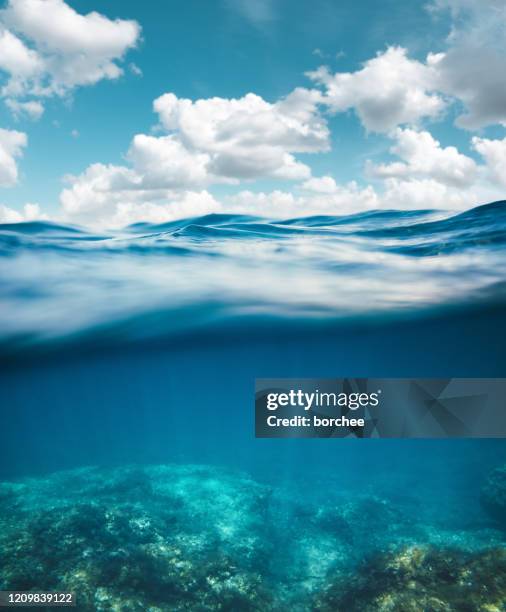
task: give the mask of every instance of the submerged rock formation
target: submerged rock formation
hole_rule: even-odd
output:
[[[504,548],[472,553],[455,550],[442,550],[431,547],[415,547],[406,548],[394,553],[378,556],[366,562],[358,572],[346,577],[339,575],[315,600],[312,610],[320,612],[344,611],[349,612],[420,612],[424,611],[439,612],[501,612],[506,609],[506,552]]]
[[[263,518],[270,490],[243,476],[216,469],[193,466],[165,466],[145,469],[127,468],[106,471],[86,469],[54,475],[44,480],[35,480],[16,485],[3,484],[0,489],[0,505],[10,503],[17,509],[13,514],[2,513],[0,537],[0,589],[75,591],[80,610],[240,610],[263,611],[274,607],[274,597],[257,571],[270,555],[270,541],[265,532]]]
[[[463,529],[461,523],[452,524],[449,514],[437,523],[427,523],[411,502],[383,498],[381,492],[339,491],[311,497],[312,486],[298,490],[261,484],[241,472],[208,466],[174,464],[148,467],[84,468],[16,482],[0,483],[0,590],[75,591],[79,611],[185,612],[190,611],[266,612],[349,611],[472,611],[495,612],[506,609],[506,532],[486,526]]]

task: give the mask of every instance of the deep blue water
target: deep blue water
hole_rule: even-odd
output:
[[[323,503],[334,495],[380,494],[414,515],[452,522],[456,531],[463,522],[486,521],[479,503],[480,489],[489,470],[506,462],[505,440],[258,440],[254,438],[254,379],[264,377],[506,377],[506,202],[498,202],[456,215],[429,210],[408,212],[378,211],[344,217],[316,217],[279,221],[233,215],[214,215],[155,226],[139,224],[118,232],[93,233],[43,222],[0,226],[0,481],[93,465],[203,464],[243,470],[260,482],[296,492],[297,497]]]

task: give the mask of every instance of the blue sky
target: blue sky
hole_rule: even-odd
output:
[[[337,214],[375,207],[437,207],[464,208],[505,195],[506,183],[501,169],[506,161],[506,87],[504,82],[506,50],[506,14],[502,0],[483,0],[477,12],[470,0],[438,0],[425,4],[415,0],[312,0],[172,0],[168,2],[28,0],[9,0],[0,14],[0,129],[0,218],[19,220],[41,215],[77,223],[117,225],[144,219],[156,221],[225,209],[279,216],[319,212]],[[169,92],[176,97],[160,101],[157,114],[152,103]],[[244,100],[247,93],[255,93],[255,100]],[[211,126],[216,133],[202,137]],[[294,90],[302,93],[292,102]]]

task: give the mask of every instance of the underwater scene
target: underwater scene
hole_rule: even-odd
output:
[[[459,214],[435,210],[379,210],[344,216],[317,216],[284,220],[229,214],[214,214],[155,225],[140,223],[115,231],[98,233],[75,226],[39,221],[0,225],[0,590],[74,591],[79,611],[293,611],[498,612],[506,610],[506,442],[502,439],[256,439],[254,431],[254,378],[365,377],[504,377],[506,366],[506,202],[495,202]]]

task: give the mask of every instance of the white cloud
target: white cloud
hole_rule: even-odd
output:
[[[392,135],[396,143],[390,148],[391,153],[399,157],[403,161],[396,161],[392,163],[374,165],[370,161],[367,165],[368,174],[376,178],[415,179],[432,179],[444,185],[466,188],[475,182],[477,174],[477,166],[473,159],[462,154],[453,146],[443,148],[439,142],[428,132],[397,128]]]
[[[424,118],[436,118],[440,116],[446,105],[442,96],[435,91],[435,82],[436,76],[434,66],[437,56],[430,55],[424,63],[409,58],[406,49],[399,47],[389,47],[386,51],[367,61],[360,70],[352,73],[339,73],[331,74],[325,66],[307,74],[313,81],[324,86],[325,90],[324,102],[336,113],[354,109],[366,129],[377,132],[387,132],[401,124],[415,124]]]
[[[302,183],[303,196],[294,199],[291,208],[301,215],[308,214],[344,214],[374,208],[413,210],[423,208],[454,210],[466,209],[495,200],[504,199],[506,183],[505,171],[506,165],[506,140],[492,140],[474,137],[471,146],[484,158],[485,164],[479,164],[453,147],[443,147],[429,132],[398,128],[389,135],[395,142],[390,152],[400,159],[390,163],[373,165],[371,161],[366,164],[367,174],[377,180],[376,186],[359,187],[353,183],[344,186],[337,184],[333,178],[328,176],[314,177]],[[264,195],[258,203],[272,213],[278,199],[275,194],[270,196]]]
[[[135,197],[142,202],[142,189],[135,190],[137,178],[133,171],[121,166],[107,165],[97,163],[91,165],[79,176],[67,175],[64,180],[71,186],[62,191],[60,198],[64,213],[69,216],[77,216],[88,217],[93,221],[93,215],[99,215],[104,209],[107,215],[111,214],[106,208],[112,209],[121,199],[131,200]],[[134,195],[124,195],[132,190]]]
[[[136,22],[117,19],[112,20],[94,11],[84,15],[78,13],[62,0],[9,0],[7,7],[2,13],[2,19],[6,24],[24,35],[36,44],[51,52],[66,54],[85,54],[108,61],[122,56],[125,50],[134,44],[139,34],[139,27]]]
[[[101,226],[116,227],[120,228],[136,222],[161,223],[188,217],[200,216],[212,213],[221,212],[221,204],[208,192],[204,190],[199,192],[189,191],[168,196],[165,200],[157,202],[148,201],[144,202],[126,201],[118,202],[111,217],[100,217],[95,221]]]
[[[18,131],[4,129],[0,128],[0,187],[8,187],[14,185],[18,179],[18,170],[16,161],[22,154],[22,149],[26,146],[27,142],[26,134]]]
[[[252,93],[238,99],[213,98],[197,100],[179,99],[172,93],[168,93],[155,100],[154,109],[159,115],[162,126],[170,132],[174,132],[188,150],[209,156],[207,166],[210,175],[231,179],[250,179],[271,177],[292,180],[304,179],[310,176],[309,168],[294,158],[293,153],[308,153],[328,150],[329,131],[326,122],[318,112],[319,92],[302,89],[296,89],[287,97],[273,104]]]
[[[32,100],[21,102],[15,99],[8,98],[4,101],[6,105],[13,114],[14,118],[18,119],[26,116],[30,119],[38,121],[44,112],[44,107],[40,101],[36,100]]]
[[[397,156],[401,159],[392,163],[373,165],[370,161],[366,166],[369,175],[382,181],[379,185],[379,202],[381,207],[400,209],[433,208],[460,210],[466,209],[495,200],[504,199],[506,183],[503,170],[506,166],[506,140],[490,140],[474,137],[471,142],[473,148],[484,158],[485,164],[476,162],[453,147],[443,147],[429,132],[398,128],[391,135],[395,142],[391,149],[392,154]]]
[[[165,187],[156,188],[153,184],[143,185],[143,177],[134,170],[121,166],[93,164],[80,176],[67,176],[66,180],[70,186],[62,191],[60,198],[63,220],[94,226],[120,227],[138,221],[161,222],[183,217],[202,214],[219,210],[220,205],[206,190],[172,190]]]
[[[0,204],[0,223],[16,223],[37,220],[44,220],[48,219],[47,215],[42,214],[39,205],[34,203],[26,203],[21,211],[16,210],[7,206]]]
[[[463,102],[465,110],[456,120],[458,126],[472,130],[489,125],[500,124],[506,125],[506,83],[504,76],[506,61],[506,5],[503,0],[435,0],[432,5],[432,10],[439,11],[449,10],[452,17],[452,27],[448,40],[448,51],[440,55],[436,68],[438,75],[438,87],[447,94]]]
[[[506,125],[506,80],[503,76],[506,64],[506,5],[503,0],[434,0],[429,7],[435,14],[445,11],[451,15],[451,29],[443,52],[429,54],[424,62],[409,58],[405,48],[392,47],[365,62],[362,68],[354,72],[339,72],[332,74],[325,66],[307,75],[325,89],[325,101],[334,112],[342,112],[353,109],[367,130],[385,133],[398,126],[417,125],[423,120],[438,118],[447,106],[458,102],[464,109],[456,119],[458,127],[473,130],[496,124]]]
[[[5,9],[0,11],[0,70],[7,73],[8,79],[2,90],[2,94],[10,98],[22,98],[27,95],[38,96],[64,95],[77,86],[93,84],[103,79],[115,79],[123,73],[119,64],[128,50],[136,45],[140,36],[140,27],[135,21],[118,19],[112,20],[96,12],[81,15],[62,0],[9,0]]]
[[[331,194],[315,194],[311,196],[306,196],[302,198],[303,203],[310,212],[307,214],[329,214],[334,215],[347,214],[375,209],[382,206],[378,195],[372,186],[368,185],[364,187],[359,185],[354,181],[342,185],[337,185],[335,191]]]
[[[465,111],[457,117],[456,124],[462,128],[474,130],[491,125],[498,124],[506,125],[506,81],[503,76],[506,64],[506,52],[485,47],[481,45],[476,47],[469,44],[458,44],[450,49],[447,53],[440,55],[435,63],[438,78],[437,85],[440,90],[458,100],[464,105]]]
[[[294,191],[275,190],[270,192],[243,190],[218,202],[206,189],[207,185],[229,179],[212,173],[215,168],[212,163],[215,147],[221,154],[224,137],[218,137],[211,112],[211,129],[199,115],[200,131],[183,113],[172,125],[173,115],[164,118],[166,129],[174,128],[175,132],[164,136],[139,134],[134,137],[126,157],[131,166],[94,164],[79,176],[67,177],[69,186],[60,194],[64,220],[86,224],[114,227],[141,220],[159,222],[221,210],[278,217],[301,216],[317,214],[346,214],[379,208],[413,209],[420,208],[463,209],[502,197],[504,188],[500,183],[506,147],[506,141],[473,140],[473,146],[485,159],[486,165],[477,163],[451,146],[443,147],[429,132],[397,128],[390,135],[394,142],[390,152],[399,159],[388,163],[367,165],[369,175],[377,180],[376,186],[369,185],[361,186],[355,182],[339,185],[332,176],[303,178]],[[276,135],[268,134],[269,140],[267,148]],[[237,174],[233,181],[241,184]],[[242,132],[237,138],[246,138]],[[259,145],[255,141],[253,151]]]
[[[429,132],[398,128],[390,134],[395,143],[390,150],[399,160],[384,164],[374,164],[368,160],[365,171],[370,177],[381,181],[378,185],[379,207],[401,209],[432,208],[460,210],[504,198],[504,183],[501,184],[501,169],[506,161],[506,141],[492,141],[476,138],[472,139],[472,147],[484,157],[486,164],[479,164],[469,157],[461,153],[453,146],[443,147]]]
[[[500,187],[506,188],[506,138],[499,140],[493,140],[475,137],[472,140],[473,148],[484,158],[489,178],[494,183]]]
[[[173,189],[202,186],[208,181],[208,172],[207,167],[211,158],[207,154],[189,151],[175,136],[156,137],[143,134],[139,134],[134,137],[126,157],[132,164],[139,178],[139,185],[146,189]]]
[[[4,71],[12,75],[16,75],[20,83],[33,77],[41,72],[44,67],[43,61],[36,51],[30,49],[16,36],[1,25],[2,18],[0,12],[0,70]]]
[[[79,222],[117,225],[125,220],[141,220],[143,215],[152,220],[203,213],[219,209],[219,204],[206,190],[210,185],[222,183],[237,184],[258,179],[306,180],[310,178],[310,168],[293,157],[293,153],[324,151],[328,149],[328,127],[316,108],[321,94],[303,89],[298,89],[276,103],[270,103],[255,95],[249,94],[239,99],[212,98],[193,101],[178,98],[173,94],[166,94],[155,100],[154,107],[160,118],[160,128],[169,133],[161,136],[138,134],[134,137],[126,155],[127,166],[92,164],[81,175],[67,177],[68,187],[62,191],[60,199],[65,218]]]
[[[338,189],[337,183],[332,177],[328,176],[324,176],[322,177],[313,177],[309,179],[302,184],[302,188],[308,191],[317,193],[330,194],[335,193]]]
[[[381,208],[406,210],[427,209],[458,210],[470,208],[480,203],[485,203],[489,200],[482,190],[470,188],[464,189],[446,184],[430,178],[418,179],[412,178],[408,179],[386,178],[380,200]]]
[[[296,197],[293,192],[287,192],[279,190],[275,190],[271,192],[255,192],[247,190],[243,190],[225,199],[224,208],[234,213],[276,217],[292,216],[294,210],[300,209],[300,202]]]
[[[223,203],[223,210],[227,211],[278,218],[301,217],[312,215],[344,215],[379,209],[413,210],[422,209],[463,210],[498,199],[502,192],[488,183],[478,180],[472,185],[466,188],[443,183],[431,178],[418,179],[414,178],[387,178],[376,188],[369,184],[362,187],[353,181],[344,185],[335,184],[335,188],[326,192],[308,189],[303,183],[301,193],[276,190],[271,192],[260,192],[242,191],[226,198]],[[324,181],[330,187],[331,182]]]
[[[337,185],[333,193],[305,193],[298,195],[291,192],[277,190],[270,192],[262,192],[242,191],[224,200],[224,210],[245,214],[260,215],[276,218],[301,217],[311,215],[336,215],[353,213],[377,208],[380,204],[378,196],[374,189],[370,186],[362,188],[353,181],[345,185]]]

